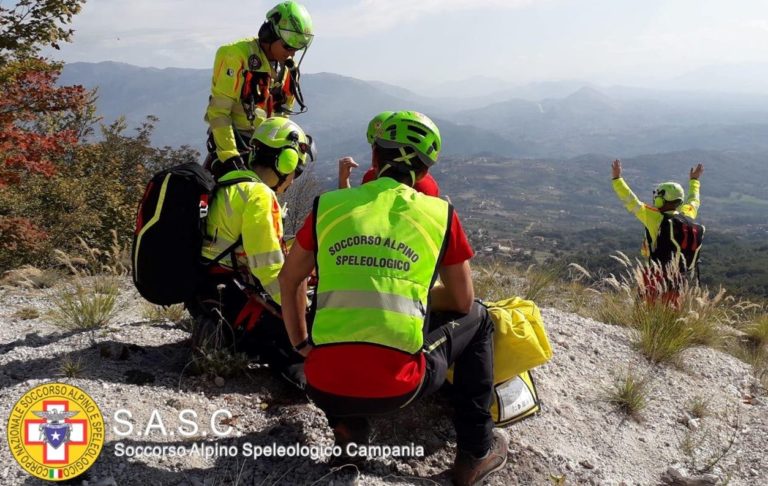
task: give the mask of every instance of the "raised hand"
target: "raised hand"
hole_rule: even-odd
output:
[[[612,178],[615,179],[620,178],[622,173],[622,168],[620,160],[616,159],[618,160],[614,160],[611,167],[612,171]]]
[[[347,188],[351,187],[350,181],[350,177],[352,169],[360,166],[356,163],[352,157],[344,157],[338,160],[339,167],[338,172],[338,186],[340,189]]]
[[[703,164],[699,163],[695,168],[691,168],[690,171],[689,175],[690,179],[696,179],[698,180],[702,174],[704,170]]]

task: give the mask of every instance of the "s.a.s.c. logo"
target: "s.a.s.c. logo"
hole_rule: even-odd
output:
[[[105,429],[103,418],[98,407],[91,397],[78,387],[62,383],[47,383],[36,387],[25,393],[16,403],[12,409],[8,420],[7,437],[12,455],[25,471],[38,478],[53,481],[69,480],[83,473],[96,461],[103,446]]]

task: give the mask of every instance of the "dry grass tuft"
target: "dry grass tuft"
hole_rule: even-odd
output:
[[[695,418],[702,419],[710,415],[711,413],[710,406],[710,402],[707,398],[697,395],[690,400],[687,405],[687,410],[690,415]]]
[[[74,286],[63,288],[59,293],[55,295],[53,300],[55,307],[49,316],[50,320],[57,325],[68,330],[91,331],[107,326],[114,316],[118,292],[118,288],[116,280],[109,278],[98,278],[88,286],[81,281],[76,282]]]
[[[564,267],[560,265],[550,265],[546,266],[532,265],[523,270],[519,267],[512,266],[505,262],[497,261],[476,265],[473,281],[476,296],[487,301],[495,301],[518,295],[525,300],[543,301],[552,290],[557,290]]]
[[[42,269],[29,265],[28,265],[6,272],[2,279],[2,284],[16,287],[41,289],[51,287],[63,277],[63,272],[57,269]]]
[[[74,358],[68,355],[63,358],[59,367],[59,373],[63,376],[70,378],[78,378],[82,376],[86,368],[85,362],[81,357]]]
[[[756,349],[763,349],[768,347],[768,314],[764,314],[756,318],[744,327],[744,331],[747,339],[752,346]]]
[[[473,283],[476,297],[480,298],[487,301],[496,301],[510,296],[520,294],[522,287],[523,277],[516,268],[507,264],[497,261],[491,261],[491,262],[478,265],[474,268]]]
[[[102,249],[91,247],[82,238],[78,238],[82,254],[77,256],[70,255],[60,250],[54,250],[56,260],[72,274],[79,277],[102,275],[123,276],[128,274],[131,268],[130,249],[127,245],[120,246],[116,231],[112,230],[112,245],[106,249]]]
[[[715,345],[719,343],[720,335],[718,331],[719,318],[717,309],[694,311],[675,308],[663,303],[650,303],[642,302],[635,305],[630,316],[632,327],[637,331],[635,343],[639,350],[652,362],[657,363],[672,362],[676,361],[681,352],[696,345]]]
[[[525,272],[525,283],[522,297],[526,300],[531,300],[536,301],[543,297],[547,291],[558,281],[563,273],[564,267],[561,265],[554,265],[544,266],[530,265]]]
[[[200,315],[193,321],[192,338],[191,337],[192,347],[191,359],[187,365],[194,374],[207,374],[214,377],[228,377],[243,373],[248,369],[249,357],[243,353],[235,352],[233,344],[236,338],[230,325],[223,316],[220,305],[221,299],[220,295],[219,300],[219,308],[215,310],[218,316],[214,317]],[[223,290],[224,285],[219,285],[219,291]]]
[[[733,323],[737,312],[733,299],[726,297],[723,288],[714,293],[680,277],[681,284],[673,297],[664,280],[648,279],[647,274],[661,274],[661,269],[638,261],[632,262],[624,253],[617,253],[613,258],[625,265],[625,272],[618,276],[610,275],[597,283],[601,295],[600,304],[594,307],[593,317],[603,322],[630,327],[636,331],[635,343],[639,350],[652,362],[659,363],[676,361],[682,351],[696,345],[718,346],[721,342],[721,327]],[[671,267],[666,269],[667,275],[679,275],[677,268]]]
[[[615,377],[612,385],[605,390],[605,400],[617,407],[621,412],[638,421],[642,420],[641,413],[647,405],[649,382],[648,378],[639,376],[636,372],[630,369],[625,372],[621,375]]]
[[[37,309],[30,307],[23,307],[14,312],[13,317],[22,320],[29,320],[38,318],[41,315]]]
[[[161,306],[148,303],[144,303],[142,309],[142,317],[148,321],[156,322],[161,321],[179,322],[183,320],[188,316],[183,305],[181,304],[166,306]]]

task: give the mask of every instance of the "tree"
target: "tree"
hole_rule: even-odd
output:
[[[54,170],[54,160],[69,151],[84,133],[83,122],[88,115],[93,99],[82,86],[58,87],[55,83],[61,68],[40,58],[27,58],[0,66],[0,90],[4,94],[0,99],[0,187],[17,183],[25,174],[36,173],[51,176]]]
[[[77,140],[87,132],[89,124],[93,122],[94,97],[79,86],[60,87],[55,85],[62,66],[37,56],[43,46],[58,48],[58,42],[70,40],[73,31],[65,27],[80,9],[85,0],[19,0],[6,7],[0,1],[0,113],[0,261],[10,256],[10,261],[27,259],[43,251],[49,235],[44,226],[21,210],[29,196],[19,189],[18,184],[37,175],[51,177],[56,171],[56,165],[72,159]]]
[[[186,146],[178,149],[151,147],[151,138],[155,117],[148,117],[132,136],[128,134],[124,118],[102,127],[99,141],[74,145],[72,154],[55,160],[53,175],[29,174],[17,183],[0,192],[0,272],[24,264],[45,265],[51,263],[53,249],[76,253],[82,250],[77,237],[93,248],[105,249],[111,247],[113,241],[112,232],[116,233],[118,245],[125,248],[132,240],[137,204],[152,173],[171,166],[200,159],[198,153]]]
[[[150,116],[134,136],[125,135],[126,125],[122,119],[102,128],[100,141],[87,143],[86,138],[95,124],[95,92],[88,92],[81,86],[56,86],[62,65],[39,57],[39,50],[44,46],[58,47],[59,42],[70,40],[73,32],[66,27],[85,0],[20,0],[7,9],[0,1],[0,139],[0,272],[25,263],[40,264],[50,263],[52,250],[77,251],[79,236],[90,246],[103,249],[111,246],[113,230],[121,247],[130,242],[137,204],[149,175],[160,168],[196,159],[200,155],[186,147],[178,149],[152,147],[150,141],[155,119]]]
[[[0,0],[0,65],[7,63],[12,59],[34,56],[41,47],[49,46],[59,49],[59,42],[69,42],[73,34],[73,30],[65,27],[80,10],[86,0],[19,0],[10,7],[4,7]]]

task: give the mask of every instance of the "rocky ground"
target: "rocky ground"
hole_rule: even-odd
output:
[[[186,374],[188,332],[174,322],[146,322],[141,316],[141,300],[124,280],[117,318],[95,337],[95,346],[87,334],[64,331],[45,319],[56,289],[32,290],[11,287],[0,289],[0,402],[0,431],[5,437],[6,419],[13,404],[33,385],[56,380],[76,385],[91,395],[100,406],[108,431],[104,448],[96,464],[73,484],[152,484],[175,485],[244,484],[447,484],[455,446],[448,401],[442,395],[417,403],[398,416],[376,420],[374,444],[414,444],[424,446],[425,457],[402,460],[374,459],[360,467],[330,468],[327,458],[243,458],[244,445],[295,444],[330,446],[334,439],[321,412],[265,369],[254,369],[237,378],[220,380]],[[630,346],[630,331],[553,309],[542,310],[555,353],[552,361],[534,372],[544,409],[540,415],[504,429],[511,439],[508,465],[487,482],[496,485],[521,484],[768,484],[768,399],[756,384],[749,366],[726,354],[707,348],[687,350],[679,367],[652,367]],[[649,402],[639,421],[628,418],[603,399],[615,376],[632,369],[651,380]],[[238,447],[238,457],[203,457],[129,458],[116,456],[126,445],[169,445],[190,447],[195,444]],[[4,439],[0,448],[0,485],[39,484],[15,463]],[[180,426],[179,411],[192,408],[197,414],[201,430],[189,439],[169,434]],[[229,437],[212,440],[209,417],[220,408],[232,412],[231,420],[217,415],[214,426],[233,428]],[[62,377],[61,365],[68,358],[79,358],[86,364],[79,378]],[[119,409],[130,410],[135,431],[125,437],[116,434],[126,428],[114,419]],[[690,414],[692,400],[706,401],[710,414],[698,420]],[[150,419],[156,409],[168,433],[153,428],[148,436],[141,435]],[[42,317],[25,320],[15,314],[27,306],[39,310]]]

